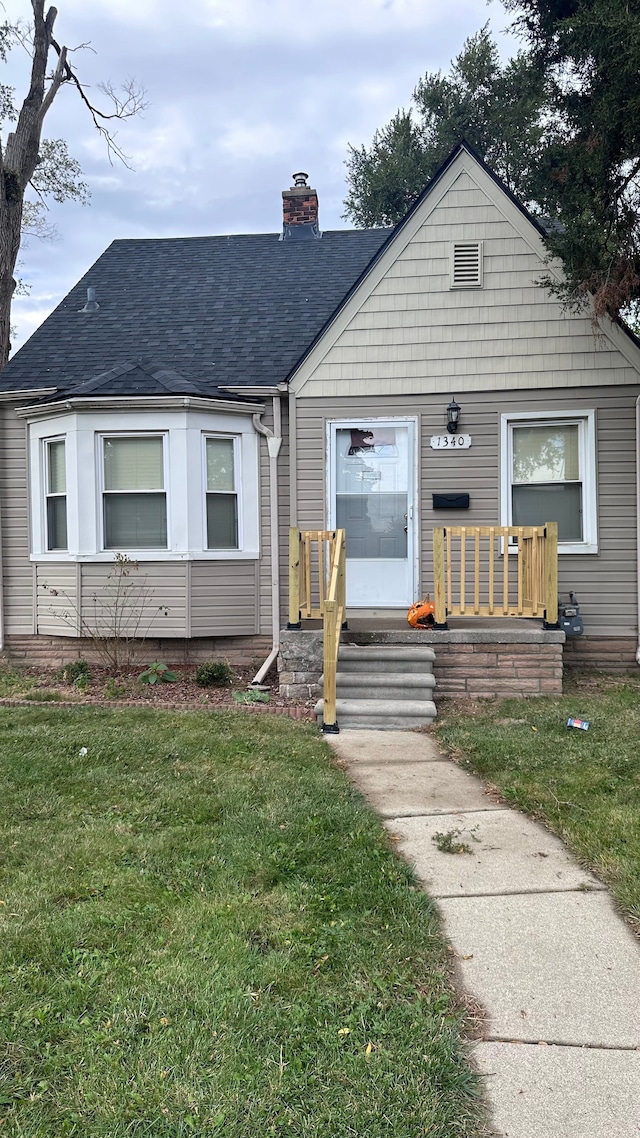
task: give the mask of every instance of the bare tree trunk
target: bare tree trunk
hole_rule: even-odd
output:
[[[44,120],[62,84],[71,83],[91,115],[95,126],[105,140],[110,154],[127,161],[105,123],[113,119],[122,120],[137,114],[145,108],[144,91],[130,79],[124,86],[124,96],[118,95],[110,83],[102,87],[112,105],[111,114],[92,105],[74,69],[69,65],[67,48],[59,44],[52,35],[58,10],[52,6],[45,12],[45,0],[31,0],[34,25],[29,90],[20,109],[14,130],[7,137],[4,153],[0,141],[0,369],[6,365],[10,349],[10,310],[15,287],[14,273],[19,250],[25,191],[34,174],[38,162]],[[54,70],[47,72],[50,52],[57,58]]]
[[[8,360],[11,346],[10,339],[10,322],[11,306],[16,284],[13,274],[19,251],[21,236],[22,199],[11,202],[7,201],[6,187],[1,187],[5,190],[0,196],[0,369],[4,368]]]
[[[0,154],[0,369],[6,365],[10,349],[10,311],[15,285],[14,272],[20,245],[22,216],[25,191],[37,165],[44,118],[64,78],[66,63],[66,48],[60,51],[56,69],[45,94],[47,63],[57,11],[53,6],[44,15],[44,0],[32,0],[34,23],[34,36],[30,88],[20,110],[15,130],[8,135],[4,155]]]

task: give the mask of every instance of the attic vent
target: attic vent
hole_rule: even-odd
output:
[[[451,288],[457,288],[482,287],[482,242],[456,242],[452,244],[451,267]]]

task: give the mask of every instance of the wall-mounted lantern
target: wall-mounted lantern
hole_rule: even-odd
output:
[[[458,428],[459,418],[461,408],[460,407],[453,397],[447,408],[447,429],[449,433],[456,433]]]

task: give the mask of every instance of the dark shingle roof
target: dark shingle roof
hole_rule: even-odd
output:
[[[172,368],[152,359],[139,358],[117,366],[89,380],[74,387],[74,395],[80,397],[128,394],[201,394],[199,387]]]
[[[0,391],[54,387],[60,392],[99,394],[167,392],[167,384],[211,395],[222,385],[272,385],[285,379],[389,235],[389,230],[379,230],[325,232],[320,240],[282,243],[276,234],[115,241],[9,363],[0,377]],[[82,313],[88,285],[95,287],[99,311]],[[164,373],[164,380],[154,386],[154,370]],[[128,365],[126,373],[117,366]]]

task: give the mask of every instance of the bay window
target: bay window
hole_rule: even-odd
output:
[[[31,556],[34,561],[111,561],[119,551],[138,561],[258,559],[259,553],[259,438],[251,420],[256,406],[219,408],[204,400],[196,407],[192,396],[187,406],[139,409],[64,408],[52,415],[28,409],[31,501]]]
[[[503,524],[524,526],[558,522],[559,552],[597,552],[596,484],[595,473],[595,416],[593,411],[551,416],[543,413],[503,415],[502,449],[503,453]]]

